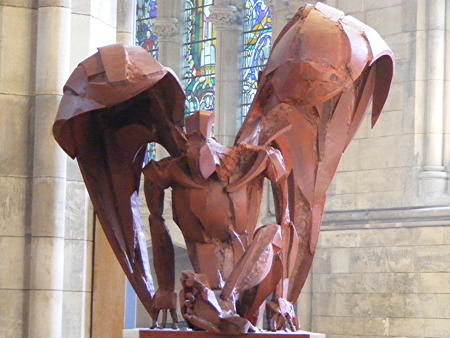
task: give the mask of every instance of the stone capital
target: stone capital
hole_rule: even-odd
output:
[[[210,14],[208,20],[214,24],[218,30],[235,30],[238,26],[240,22],[239,12],[237,7],[230,5],[222,6],[218,6],[216,5],[210,8]]]
[[[167,18],[161,17],[163,18],[157,18],[153,19],[153,29],[152,27],[153,32],[158,38],[162,39],[166,39],[171,38],[179,34],[179,29],[178,20],[175,18]]]

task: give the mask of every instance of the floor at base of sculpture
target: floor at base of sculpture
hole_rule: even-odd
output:
[[[233,336],[225,335],[216,335],[212,333],[204,331],[190,331],[172,330],[168,329],[162,330],[136,329],[130,330],[123,330],[123,338],[203,338],[214,337],[253,338],[251,337],[260,338],[275,338],[288,337],[295,338],[293,337],[312,338],[326,338],[326,334],[307,332],[308,331],[286,332],[281,331],[277,332],[265,332],[246,334]]]

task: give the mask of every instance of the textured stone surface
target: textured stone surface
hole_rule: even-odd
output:
[[[32,226],[33,236],[53,236],[64,237],[65,201],[65,180],[62,178],[45,178],[35,178],[33,184],[33,197],[32,201],[33,205],[32,220],[33,218]]]
[[[31,273],[32,279],[31,284],[31,288],[37,290],[48,290],[49,294],[39,294],[37,300],[41,300],[39,297],[43,297],[42,300],[49,301],[56,299],[60,299],[55,295],[51,295],[51,293],[62,289],[63,281],[63,276],[62,272],[64,267],[64,239],[51,237],[33,237],[31,245],[31,255],[32,259],[31,264]],[[46,303],[40,303],[42,307]],[[54,311],[58,311],[56,307]]]
[[[74,239],[83,240],[92,239],[92,224],[88,224],[88,208],[89,198],[85,186],[83,182],[76,182],[70,181],[66,183],[66,198],[65,227],[64,237],[67,239]]]
[[[403,20],[402,13],[402,6],[395,6],[393,7],[389,7],[371,10],[367,11],[366,18],[366,23],[373,28],[383,35],[396,34],[402,32],[402,24]]]
[[[96,51],[94,49],[90,49],[90,34],[92,33],[90,24],[91,20],[91,16],[76,13],[72,13],[71,18],[71,44],[70,67],[71,70],[75,69],[80,62],[87,57],[90,53],[94,53]]]
[[[91,272],[92,250],[92,242],[82,240],[66,239],[64,242],[64,267],[65,265],[63,287],[65,291],[82,292],[87,292],[91,291]]]
[[[68,338],[85,337],[89,337],[90,333],[90,300],[91,294],[88,292],[74,292],[64,291],[63,296],[62,332],[62,337]]]
[[[38,0],[0,0],[0,6],[22,7],[25,8],[37,8],[37,6]]]
[[[339,0],[337,5],[336,3],[336,6],[341,10],[351,15],[352,13],[362,11],[363,9],[363,0]]]
[[[66,167],[65,163],[67,156],[57,144],[52,137],[52,129],[53,121],[57,111],[61,97],[60,95],[38,95],[35,99],[34,124],[34,140],[35,144],[33,158],[33,175],[36,177],[49,177],[64,178],[66,175]]]
[[[25,248],[26,250],[26,241],[25,237],[0,237],[0,253],[7,253],[9,257],[14,257],[14,260],[2,260],[0,267],[0,289],[26,289],[25,280],[25,275],[26,263],[25,259],[26,255]]]
[[[38,7],[54,7],[71,8],[71,5],[72,1],[70,0],[38,0]]]
[[[37,62],[35,90],[36,94],[49,95],[55,95],[62,94],[62,89],[69,73],[69,62],[70,40],[67,38],[70,33],[71,25],[70,14],[71,16],[70,8],[58,7],[41,7],[39,11],[37,28],[39,33],[37,53],[36,56]]]
[[[8,175],[9,176],[28,176],[31,172],[31,151],[27,151],[27,148],[32,139],[32,135],[30,135],[31,113],[33,99],[29,96],[17,95],[8,95],[0,94],[0,105],[2,110],[0,116],[0,144],[2,144],[2,149],[0,153],[0,176]],[[18,149],[24,150],[19,152]]]
[[[62,314],[61,310],[63,298],[63,291],[31,290],[30,290],[30,303],[39,304],[41,305],[39,309],[35,308],[29,309],[28,321],[31,326],[44,337],[60,337],[62,326],[61,316]]]
[[[36,11],[31,9],[18,7],[6,6],[0,6],[1,45],[0,52],[0,93],[5,93],[25,95],[31,94],[34,88],[34,77],[35,53],[36,41],[35,37],[36,25]]]
[[[115,29],[116,25],[117,15],[117,1],[103,0],[90,0],[91,10],[90,14],[104,23]],[[99,34],[99,38],[103,38],[105,37]]]
[[[23,236],[27,231],[28,224],[27,223],[27,202],[29,201],[30,187],[30,180],[26,178],[16,177],[0,177],[0,236]]]
[[[89,15],[90,13],[91,4],[91,0],[72,0],[72,14],[80,14]]]
[[[448,307],[450,300],[450,249],[447,236],[448,226],[395,228],[380,229],[362,228],[356,229],[354,224],[349,230],[335,230],[323,231],[319,243],[320,248],[314,264],[313,277],[312,316],[313,325],[312,330],[347,336],[370,336],[374,335],[399,336],[430,336],[426,329],[431,322],[436,323],[436,327],[432,329],[436,337],[445,337],[442,333],[450,318]],[[413,328],[401,328],[407,322],[414,322]]]
[[[24,311],[26,303],[26,299],[28,296],[27,292],[20,290],[0,290],[0,336],[3,338],[12,338],[21,337],[26,336],[24,322]]]
[[[364,9],[367,10],[378,8],[390,7],[393,6],[402,4],[402,0],[364,0]]]

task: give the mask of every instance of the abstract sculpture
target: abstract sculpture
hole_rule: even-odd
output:
[[[266,67],[260,75],[256,97],[232,147],[221,146],[211,135],[214,114],[200,111],[184,119],[184,93],[175,75],[157,62],[141,48],[116,45],[99,48],[99,52],[80,63],[67,82],[54,127],[55,139],[70,156],[77,159],[96,212],[111,245],[131,284],[157,326],[158,313],[163,310],[162,327],[166,325],[168,310],[177,325],[173,246],[162,216],[165,189],[172,187],[173,218],[182,231],[194,272],[183,272],[181,279],[183,288],[179,295],[182,314],[192,328],[218,333],[237,334],[257,330],[254,326],[265,308],[270,330],[297,330],[300,325],[293,309],[308,274],[316,247],[327,190],[343,152],[358,129],[368,105],[372,100],[372,126],[376,122],[388,95],[394,69],[392,52],[373,29],[333,8],[320,4],[303,6],[277,37]],[[138,193],[141,174],[144,173],[144,190],[150,214],[150,228],[154,261],[159,288],[154,294],[145,240],[138,210]],[[264,178],[271,180],[276,204],[277,223],[256,227]],[[169,152],[170,157],[145,164],[145,147],[150,142],[158,142]]]

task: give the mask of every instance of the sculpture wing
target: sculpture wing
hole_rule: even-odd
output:
[[[179,155],[184,150],[185,138],[182,129],[184,121],[184,93],[175,75],[155,61],[145,50],[139,47],[125,48],[121,45],[113,45],[101,48],[98,52],[81,63],[74,71],[64,87],[64,93],[53,129],[54,137],[68,155],[77,160],[96,213],[116,256],[134,289],[149,313],[152,307],[152,296],[154,292],[147,252],[147,246],[140,219],[138,192],[141,172],[148,142],[157,142],[164,146],[173,156]]]
[[[296,301],[309,273],[316,246],[322,218],[327,189],[332,180],[343,152],[358,129],[368,106],[372,100],[372,127],[376,121],[386,100],[393,75],[393,56],[388,46],[376,32],[357,20],[319,2],[315,7],[308,5],[300,9],[298,13],[282,31],[275,42],[266,67],[260,75],[257,94],[236,139],[236,144],[245,143],[256,145],[274,145],[280,149],[287,166],[291,170],[288,180],[288,201],[290,216],[298,235],[291,238],[288,257],[289,285],[287,296],[290,302]],[[277,200],[280,188],[275,185],[274,194]],[[280,218],[280,210],[276,210],[278,218]]]

